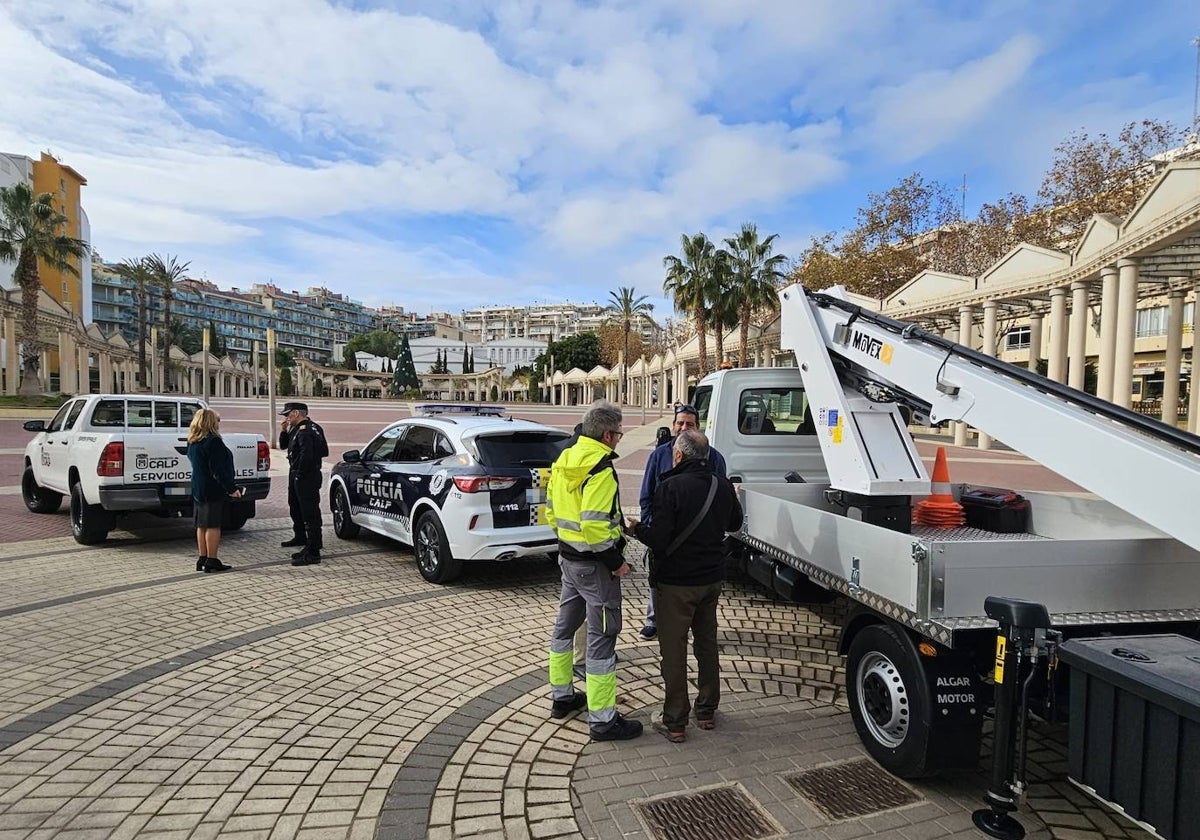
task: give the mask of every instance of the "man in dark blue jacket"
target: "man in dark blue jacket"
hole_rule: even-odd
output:
[[[653,726],[673,742],[685,741],[685,732],[691,710],[687,678],[687,638],[690,629],[697,666],[696,720],[701,729],[713,729],[720,696],[720,675],[717,634],[717,609],[725,567],[724,536],[741,527],[743,514],[732,484],[725,478],[714,475],[708,463],[709,445],[702,433],[690,430],[679,433],[673,446],[673,468],[660,477],[652,502],[652,520],[649,525],[632,520],[628,523],[638,539],[651,548],[654,558],[651,580],[658,600],[658,632],[665,697],[663,716]]]
[[[651,504],[658,482],[663,475],[673,468],[673,442],[683,431],[698,430],[698,412],[692,405],[676,404],[674,408],[674,419],[671,429],[673,437],[654,449],[646,464],[639,500],[641,521],[646,524],[650,523],[652,514]],[[655,638],[657,630],[655,593],[652,588],[647,603],[645,623],[638,635],[648,641]],[[708,447],[708,462],[715,475],[726,477],[726,464],[722,455],[714,448]]]

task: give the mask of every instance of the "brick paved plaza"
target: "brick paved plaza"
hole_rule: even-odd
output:
[[[543,660],[557,597],[557,567],[541,560],[477,569],[449,588],[422,580],[407,550],[379,537],[340,542],[327,527],[325,561],[318,567],[292,568],[278,542],[290,535],[280,482],[258,517],[222,545],[222,558],[237,568],[224,576],[196,574],[193,535],[188,524],[138,519],[106,545],[85,550],[70,539],[65,515],[38,517],[25,513],[17,489],[23,433],[16,420],[0,420],[0,457],[5,465],[0,511],[7,540],[0,548],[0,626],[5,644],[0,682],[0,840],[120,838],[250,838],[652,837],[631,802],[737,782],[787,837],[979,837],[969,819],[986,785],[985,771],[912,783],[918,802],[862,818],[834,821],[807,802],[786,780],[798,770],[863,757],[844,702],[836,622],[842,603],[811,609],[776,601],[749,583],[731,582],[720,611],[724,694],[718,728],[675,746],[649,731],[634,743],[590,744],[584,719],[550,720]],[[1031,759],[1035,782],[1021,820],[1034,838],[1149,837],[1078,792],[1066,779],[1058,732],[1038,730]],[[655,645],[636,639],[647,588],[640,570],[627,585],[626,627],[619,645],[620,710],[647,723],[661,701]],[[629,421],[621,461],[624,503],[635,507],[637,484],[658,418],[641,428]],[[360,421],[331,408],[321,415],[337,453],[365,441],[384,413]],[[1055,482],[1011,453],[978,453],[954,452],[960,471],[1024,469],[1035,482]],[[265,427],[260,407],[222,405],[231,432]],[[577,418],[561,410],[550,422],[569,427]]]

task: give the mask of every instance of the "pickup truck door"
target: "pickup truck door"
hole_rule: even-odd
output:
[[[37,471],[44,477],[40,482],[43,486],[57,490],[66,490],[70,464],[70,444],[74,434],[74,430],[87,399],[75,399],[63,406],[52,420],[45,434],[41,449],[41,469]]]

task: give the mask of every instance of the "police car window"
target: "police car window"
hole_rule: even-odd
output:
[[[571,437],[568,433],[560,431],[534,431],[530,430],[477,436],[474,443],[482,466],[503,467],[526,466],[530,467],[550,466],[561,452],[563,441]]]
[[[91,426],[105,428],[119,428],[124,426],[125,405],[123,400],[115,399],[98,401],[92,413]]]
[[[395,460],[396,447],[400,439],[398,435],[385,432],[371,442],[363,452],[362,461],[388,461]]]
[[[438,457],[436,453],[436,441],[438,434],[434,429],[422,426],[410,426],[403,439],[403,444],[397,460],[412,461],[428,461]]]
[[[439,459],[450,456],[454,454],[454,449],[451,443],[444,436],[439,434],[436,438],[435,445],[435,458]]]

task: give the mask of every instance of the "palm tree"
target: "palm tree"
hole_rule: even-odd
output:
[[[21,353],[24,369],[20,391],[21,395],[40,395],[44,390],[39,373],[40,355],[43,345],[38,335],[37,313],[40,287],[39,260],[54,269],[78,276],[80,272],[73,262],[86,256],[88,246],[85,241],[66,235],[63,231],[69,219],[54,206],[54,199],[51,193],[34,194],[31,185],[19,183],[9,188],[0,187],[0,261],[18,263],[13,277],[21,291],[22,312],[21,325]]]
[[[713,254],[712,273],[710,287],[712,296],[708,317],[708,324],[713,330],[715,338],[715,364],[718,369],[724,361],[724,349],[725,335],[737,325],[739,310],[739,303],[733,288],[734,281],[732,259],[731,255],[722,249],[717,249]]]
[[[143,388],[147,388],[146,333],[148,328],[147,319],[147,303],[146,298],[147,290],[154,280],[144,257],[133,260],[124,260],[115,267],[116,273],[124,279],[133,283],[135,296],[137,301],[138,381]]]
[[[778,289],[785,276],[782,270],[787,258],[781,254],[772,254],[773,246],[778,234],[773,234],[760,241],[756,225],[746,222],[736,236],[725,240],[731,254],[733,279],[732,290],[740,305],[740,320],[739,363],[743,368],[747,363],[749,323],[752,311],[765,308],[774,311],[779,307]]]
[[[692,316],[696,326],[699,348],[699,373],[702,378],[707,372],[707,343],[706,328],[709,318],[709,307],[713,299],[713,273],[715,254],[714,245],[703,232],[690,237],[685,234],[681,236],[681,256],[669,255],[663,258],[663,265],[667,272],[663,290],[672,296],[676,309]]]
[[[191,263],[178,263],[176,257],[169,255],[161,256],[155,253],[144,258],[152,279],[152,283],[160,289],[163,297],[163,362],[162,366],[164,379],[163,384],[163,391],[170,391],[170,378],[171,314],[170,310],[176,284],[186,278],[186,273]]]
[[[629,355],[629,339],[633,321],[641,317],[649,317],[653,310],[653,304],[646,302],[648,296],[643,295],[635,297],[635,290],[631,287],[619,287],[618,291],[610,291],[610,302],[607,308],[614,312],[617,319],[622,324],[624,346],[621,390],[622,400],[627,402]]]

